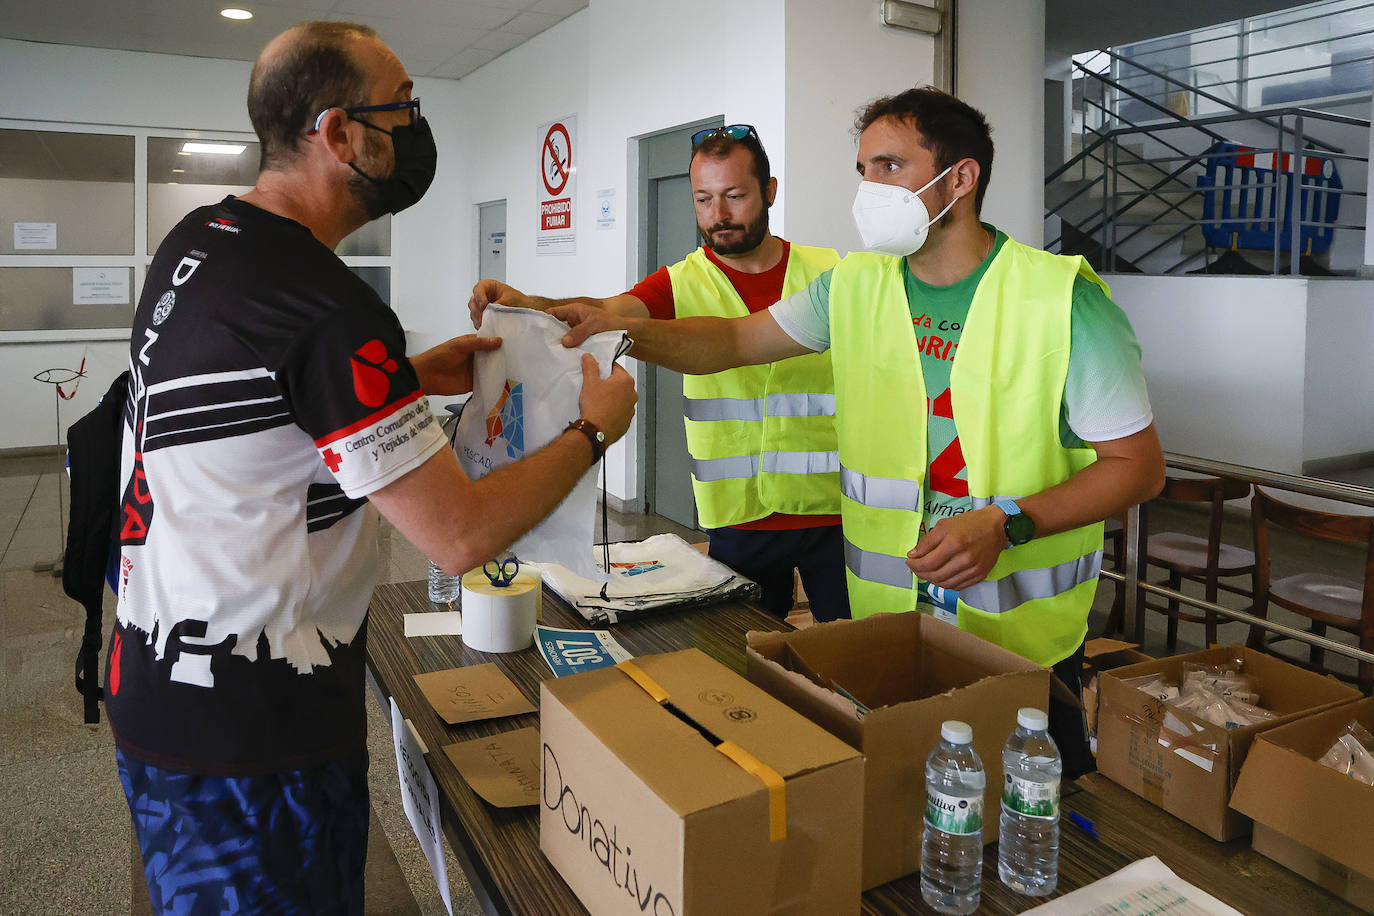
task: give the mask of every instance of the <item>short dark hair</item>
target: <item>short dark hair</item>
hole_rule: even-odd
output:
[[[923,140],[922,145],[932,153],[937,171],[941,171],[962,159],[973,158],[980,167],[980,175],[974,201],[976,213],[980,213],[987,186],[990,181],[994,149],[990,128],[983,113],[949,93],[927,85],[875,100],[859,111],[855,124],[856,132],[861,133],[879,119],[889,117],[908,122],[917,129]]]
[[[723,159],[729,156],[736,147],[743,148],[749,152],[753,161],[755,174],[758,179],[761,193],[766,194],[766,186],[771,176],[769,159],[759,140],[755,134],[751,133],[740,139],[733,138],[723,133],[717,132],[708,136],[692,150],[688,168],[699,154],[709,158]]]
[[[247,103],[249,116],[260,143],[260,171],[287,165],[298,156],[301,138],[312,125],[310,120],[329,107],[354,107],[367,104],[371,88],[369,78],[356,61],[348,46],[355,38],[377,38],[377,32],[369,26],[346,22],[316,21],[302,23],[294,28],[299,34],[278,53],[258,59],[251,72]]]

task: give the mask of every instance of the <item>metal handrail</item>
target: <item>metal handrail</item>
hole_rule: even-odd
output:
[[[1119,63],[1123,62],[1152,76],[1164,80],[1165,82],[1195,93],[1234,111],[1249,114],[1251,113],[1238,104],[1202,90],[1173,76],[1146,66],[1109,49],[1103,49],[1103,53],[1113,60]],[[1270,126],[1277,126],[1272,123],[1265,121]]]
[[[1208,160],[1208,150],[1189,155],[1159,135],[1175,129],[1191,128],[1212,139],[1225,139],[1209,125],[1256,121],[1275,127],[1279,135],[1275,147],[1255,150],[1291,156],[1294,173],[1301,173],[1303,160],[1309,155],[1326,155],[1326,151],[1316,151],[1317,141],[1302,130],[1305,119],[1369,128],[1369,120],[1296,107],[1271,110],[1265,114],[1243,112],[1188,119],[1145,98],[1144,102],[1169,114],[1177,123],[1146,125],[1129,124],[1100,133],[1098,139],[1048,176],[1047,184],[1077,164],[1090,158],[1103,163],[1104,171],[1100,181],[1103,191],[1103,205],[1075,228],[1088,238],[1100,232],[1103,268],[1110,270],[1114,266],[1117,248],[1151,227],[1206,225],[1216,220],[1167,221],[1156,218],[1146,223],[1119,218],[1150,197],[1167,205],[1162,217],[1176,211],[1187,216],[1181,206],[1198,193],[1198,189],[1169,187],[1171,182],[1185,183],[1178,177]],[[1148,188],[1130,176],[1124,177],[1141,190],[1120,191],[1121,175],[1114,173],[1112,163],[1119,165],[1120,137],[1144,135],[1181,155],[1153,157],[1133,156],[1134,161],[1150,167],[1165,177]],[[1295,204],[1285,219],[1297,239],[1302,225],[1326,225],[1321,222],[1306,220]],[[1069,203],[1100,183],[1096,180],[1084,184],[1069,196],[1045,211],[1048,216],[1060,213]],[[1121,88],[1115,81],[1075,62],[1075,68],[1106,85]],[[1294,187],[1284,197],[1304,192],[1337,193],[1334,189]],[[1350,161],[1368,161],[1366,157],[1335,151],[1332,157]],[[1273,274],[1279,274],[1279,236],[1275,233]],[[1277,176],[1265,185],[1275,194],[1281,193],[1281,182]],[[1110,227],[1121,226],[1133,229],[1118,240]],[[1294,276],[1300,272],[1300,260],[1294,257],[1290,268]],[[1284,150],[1284,135],[1294,138],[1290,149]],[[1159,163],[1181,163],[1171,172]],[[1185,258],[1167,272],[1172,271],[1196,258]],[[1099,102],[1085,99],[1085,106],[1090,103],[1107,111]],[[1157,244],[1142,258],[1162,248]],[[1182,231],[1172,234],[1168,242],[1181,235]],[[1241,190],[1253,190],[1257,185],[1249,185]],[[1292,128],[1283,122],[1292,117]],[[1266,115],[1278,116],[1277,124]],[[1063,243],[1063,232],[1055,242]],[[1343,225],[1339,228],[1365,228]]]
[[[1144,643],[1144,594],[1148,592],[1214,613],[1229,620],[1246,623],[1366,663],[1374,664],[1374,654],[1330,639],[1247,613],[1143,581],[1145,549],[1144,532],[1140,524],[1140,508],[1137,504],[1126,511],[1124,533],[1125,572],[1102,571],[1101,576],[1124,583],[1124,627],[1136,643]],[[1234,464],[1217,460],[1166,452],[1164,456],[1168,467],[1214,476],[1226,477],[1269,488],[1331,499],[1374,509],[1374,489],[1355,485]]]

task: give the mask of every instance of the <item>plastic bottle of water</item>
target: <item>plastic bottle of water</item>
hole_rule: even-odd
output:
[[[458,600],[460,594],[461,576],[445,574],[432,560],[428,565],[428,598],[431,603],[443,605],[451,605]]]
[[[1059,842],[1060,787],[1062,764],[1058,748],[1047,732],[1048,719],[1045,712],[1031,707],[1018,710],[1018,726],[1008,739],[1003,752],[1004,781],[1001,809],[999,851],[999,877],[1005,885],[1020,893],[1035,896],[1049,895],[1056,888]]]
[[[972,746],[972,730],[966,723],[952,720],[942,723],[941,740],[928,759],[926,766],[926,803],[921,872],[921,890],[924,901],[938,912],[948,914],[970,914],[977,910],[980,900],[983,851],[982,835],[983,807],[986,778],[982,763]]]

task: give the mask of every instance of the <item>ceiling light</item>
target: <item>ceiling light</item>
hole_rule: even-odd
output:
[[[183,169],[175,168],[171,170],[174,173],[183,173],[186,171]]]
[[[233,20],[248,20],[254,17],[251,11],[239,8],[225,8],[220,11],[220,15],[225,18]]]
[[[188,141],[184,143],[181,151],[185,153],[196,153],[226,155],[239,155],[246,149],[246,144],[209,143]]]

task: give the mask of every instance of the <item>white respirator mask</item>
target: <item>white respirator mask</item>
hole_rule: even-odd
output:
[[[948,212],[959,198],[955,197],[933,220],[919,195],[951,171],[951,165],[916,192],[899,185],[886,184],[864,180],[860,182],[853,206],[853,216],[865,249],[901,258],[920,250],[925,243],[932,223]]]

